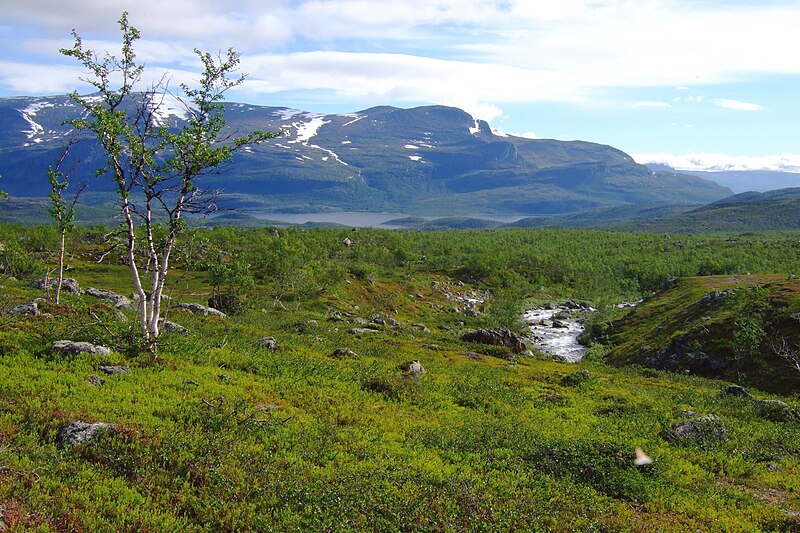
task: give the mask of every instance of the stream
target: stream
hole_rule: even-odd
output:
[[[593,308],[586,306],[579,306],[570,302],[563,305],[532,309],[524,314],[523,318],[530,326],[532,344],[534,348],[548,354],[561,357],[570,362],[579,362],[586,352],[586,347],[578,343],[577,337],[584,331],[583,324],[587,314],[593,312]]]

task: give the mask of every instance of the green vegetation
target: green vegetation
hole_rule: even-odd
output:
[[[607,343],[613,347],[606,356],[607,361],[617,364],[636,363],[674,371],[686,371],[696,374],[727,379],[774,392],[795,393],[800,389],[800,374],[779,347],[795,352],[800,335],[800,322],[797,318],[800,307],[800,280],[784,274],[745,274],[681,279],[673,286],[645,301],[629,312],[611,311],[594,316],[588,333],[597,341]]]
[[[789,322],[798,310],[793,295],[800,286],[789,275],[799,270],[798,235],[769,233],[746,236],[676,236],[551,229],[472,230],[431,233],[338,229],[190,229],[176,247],[166,292],[174,302],[206,302],[215,289],[222,295],[252,283],[239,312],[222,319],[170,307],[166,318],[189,330],[163,332],[158,357],[138,352],[129,330],[136,325],[134,311],[120,311],[89,295],[64,293],[58,305],[28,283],[56,264],[59,233],[55,227],[25,227],[0,225],[0,307],[3,311],[41,296],[38,316],[3,315],[0,324],[0,520],[13,531],[293,531],[405,530],[784,531],[800,528],[800,426],[795,419],[798,388],[783,388],[787,408],[721,392],[728,383],[631,365],[616,369],[601,360],[616,357],[637,336],[661,343],[657,326],[646,330],[660,310],[665,326],[674,327],[668,306],[740,286],[758,288],[721,297],[719,309],[747,309],[768,337],[772,330],[769,312],[781,301],[779,315]],[[569,365],[458,340],[463,332],[482,326],[515,326],[522,308],[534,301],[587,300],[598,306],[649,296],[673,278],[714,274],[719,277],[684,280],[644,302],[626,317],[649,314],[641,328],[623,334],[607,328],[619,318],[604,313],[595,320],[597,339],[619,343],[593,346],[585,362]],[[108,253],[108,228],[79,228],[66,235],[68,274],[82,285],[129,294],[132,288],[123,248]],[[55,445],[58,432],[72,420],[116,423],[89,442],[72,447]],[[58,355],[50,347],[62,338],[112,347],[110,355]],[[672,425],[704,415],[712,434],[680,439],[669,437]],[[476,313],[455,312],[458,295],[492,294]],[[130,373],[102,375],[99,365],[127,365]],[[348,333],[356,318],[372,323],[372,332]],[[653,459],[652,465],[635,466],[637,446]],[[422,376],[409,372],[409,362],[417,360],[427,372]],[[741,337],[742,355],[755,337]],[[758,399],[779,398],[751,388]],[[276,347],[258,342],[273,336]]]

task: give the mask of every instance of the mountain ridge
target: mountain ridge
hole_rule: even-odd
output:
[[[489,124],[455,107],[425,106],[406,109],[380,105],[348,114],[321,114],[296,109],[225,102],[226,131],[241,134],[258,129],[284,132],[283,136],[239,151],[223,173],[204,176],[204,188],[222,188],[231,207],[248,206],[259,211],[292,210],[300,213],[330,210],[357,211],[383,211],[450,216],[480,213],[561,214],[592,208],[647,203],[703,204],[731,195],[731,191],[713,182],[680,173],[654,171],[636,163],[628,154],[610,146],[582,141],[563,141],[525,138],[493,132]],[[0,98],[0,174],[6,178],[1,185],[12,195],[40,197],[48,194],[46,167],[55,161],[69,131],[62,123],[79,111],[68,97]],[[84,144],[75,156],[86,164],[81,177],[88,180],[103,157],[92,145]],[[168,127],[178,127],[184,118],[179,104],[167,99],[156,118]],[[99,203],[109,198],[110,186],[94,180],[86,200]]]

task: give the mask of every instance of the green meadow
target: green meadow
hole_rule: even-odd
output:
[[[748,352],[738,351],[735,310],[747,310],[767,333],[790,320],[799,293],[793,275],[800,272],[800,233],[669,235],[557,229],[464,230],[426,233],[363,229],[188,229],[179,242],[167,283],[170,302],[207,304],[211,295],[223,296],[231,312],[223,319],[168,306],[165,317],[188,331],[162,333],[156,354],[143,350],[136,334],[136,314],[85,294],[64,293],[56,306],[51,290],[32,288],[31,282],[54,272],[58,235],[53,227],[0,225],[0,312],[39,298],[37,316],[0,315],[0,524],[10,531],[790,531],[800,530],[800,415],[796,371],[781,358],[767,357],[768,338],[760,338]],[[522,312],[537,305],[569,300],[589,302],[600,311],[590,319],[591,345],[583,362],[568,365],[538,352],[515,354],[506,348],[462,342],[461,334],[480,328],[504,328],[523,333]],[[67,244],[68,274],[81,285],[129,295],[134,289],[114,228],[94,227],[71,231]],[[649,368],[644,344],[654,352],[690,330],[702,349],[732,360],[725,380]],[[687,310],[708,292],[733,286],[769,287],[770,296],[751,309],[738,302],[700,310],[713,326],[706,338]],[[75,447],[56,444],[60,429],[75,420],[115,424]],[[678,440],[669,436],[675,423],[712,414],[718,431]],[[52,350],[53,342],[65,339],[110,347],[109,355],[63,355]],[[723,390],[735,380],[753,397],[728,395]],[[106,376],[99,366],[126,365],[130,372]],[[636,447],[652,458],[652,464],[636,465]],[[485,301],[468,310],[461,300],[477,295]],[[632,312],[611,306],[644,299]],[[409,373],[409,362],[419,361],[426,373]],[[276,350],[258,343],[267,336],[275,339]],[[769,375],[780,376],[780,389],[770,387]]]

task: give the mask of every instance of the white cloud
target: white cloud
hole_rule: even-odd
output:
[[[664,164],[677,170],[702,171],[729,171],[768,170],[800,173],[800,154],[785,154],[761,156],[733,156],[717,153],[690,153],[688,154],[640,154],[632,156],[636,161],[643,164],[653,163]]]
[[[716,105],[723,108],[741,111],[759,111],[764,110],[764,106],[758,104],[728,99],[716,99],[712,102]]]
[[[195,69],[191,48],[223,50],[231,46],[243,52],[243,72],[249,73],[248,92],[266,94],[284,91],[325,91],[339,98],[354,97],[379,104],[387,101],[447,103],[465,108],[475,116],[489,120],[498,117],[504,104],[528,102],[592,103],[610,87],[684,87],[732,81],[768,74],[800,74],[800,54],[796,54],[796,28],[800,26],[800,9],[787,2],[738,2],[721,10],[715,2],[690,2],[679,0],[561,0],[382,0],[379,4],[366,0],[131,0],[83,0],[77,3],[60,0],[0,0],[0,23],[29,28],[37,40],[20,39],[19,49],[0,52],[0,61],[13,59],[23,73],[0,71],[0,86],[33,92],[63,92],[66,79],[48,74],[56,67],[36,65],[49,50],[51,63],[61,61],[56,51],[75,26],[86,38],[85,43],[112,46],[119,41],[115,22],[123,8],[130,11],[130,21],[142,30],[144,38],[136,47],[140,57],[153,66]],[[741,110],[758,104],[718,99],[715,104]],[[640,101],[634,107],[667,108],[668,102]],[[679,101],[702,101],[702,96],[686,95]],[[19,51],[38,55],[27,62]]]

